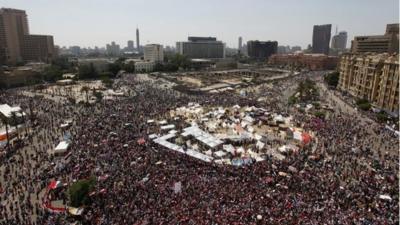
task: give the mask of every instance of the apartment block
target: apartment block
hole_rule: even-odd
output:
[[[247,44],[248,54],[250,58],[263,60],[267,59],[272,55],[277,53],[278,49],[278,42],[276,41],[260,41],[256,40],[254,41],[248,41]]]
[[[381,53],[399,53],[399,23],[395,24],[389,24],[387,25],[385,34],[381,35],[363,36],[356,36],[352,42],[351,51],[353,53],[364,53],[368,52]]]
[[[367,99],[369,101],[376,107],[386,111],[391,114],[398,114],[399,106],[399,62],[398,55],[391,55],[386,53],[380,54],[375,53],[363,54],[353,54],[349,53],[343,55],[340,60],[340,64],[339,68],[340,74],[338,88],[349,93],[355,97]]]
[[[158,44],[149,44],[144,47],[144,59],[145,61],[156,62],[163,62],[164,58],[163,50],[163,46]]]
[[[24,61],[30,61],[49,62],[56,56],[53,42],[53,38],[52,36],[44,35],[25,35],[23,38],[22,43],[23,49],[21,53],[21,55]]]

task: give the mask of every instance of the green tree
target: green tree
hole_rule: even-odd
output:
[[[85,180],[80,180],[74,183],[69,187],[68,192],[69,199],[71,207],[79,207],[83,205],[86,205],[90,203],[90,198],[89,194],[94,188],[96,181],[95,177]]]
[[[103,98],[103,93],[99,91],[94,91],[93,94],[96,98],[97,102],[100,102]]]
[[[179,54],[175,54],[170,60],[170,63],[175,66],[179,68],[188,69],[190,66],[191,68],[191,62],[189,58],[183,55]]]
[[[123,64],[123,70],[124,70],[129,73],[134,73],[135,71],[135,67],[133,62],[128,62],[130,63]]]
[[[106,86],[104,87],[111,88],[112,88],[113,83],[113,79],[112,81],[108,76],[105,76],[101,77],[101,79],[102,83]]]
[[[361,110],[368,111],[371,107],[371,105],[367,99],[357,99],[356,102],[357,107],[361,109]]]
[[[387,114],[387,113],[384,112],[384,111],[380,111],[382,112],[377,113],[377,120],[380,122],[386,122],[389,118]]]
[[[53,66],[58,66],[62,71],[69,72],[74,72],[73,64],[70,61],[69,63],[68,57],[60,56],[62,57],[58,57],[53,60],[52,63]]]
[[[291,105],[295,104],[297,102],[297,98],[294,96],[290,96],[288,99],[288,104]]]
[[[313,114],[317,117],[320,117],[318,118],[324,119],[326,114],[324,112],[320,111],[317,111]]]
[[[117,61],[116,62],[109,64],[108,69],[109,72],[111,73],[112,77],[115,77],[122,68],[121,63]]]
[[[42,73],[42,79],[48,82],[54,82],[62,77],[62,71],[59,66],[55,65],[52,65],[45,68]]]
[[[92,62],[88,65],[83,65],[79,66],[78,72],[79,74],[79,78],[82,79],[93,79],[98,77],[99,75]]]
[[[165,71],[165,69],[164,65],[160,63],[156,63],[154,67],[154,71],[159,71],[160,72]]]
[[[363,104],[359,104],[358,106],[361,110],[366,111],[367,111],[371,108],[371,104],[369,103],[361,103]]]
[[[339,72],[334,72],[327,74],[324,78],[325,82],[330,86],[337,87],[339,80],[339,74],[340,76]]]

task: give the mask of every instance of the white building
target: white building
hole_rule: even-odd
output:
[[[154,70],[154,67],[156,63],[153,61],[139,61],[135,62],[135,72],[150,72]]]
[[[145,61],[156,62],[163,62],[164,58],[163,50],[163,46],[158,44],[149,44],[144,47],[144,59]]]

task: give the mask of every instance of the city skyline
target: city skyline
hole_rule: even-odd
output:
[[[313,0],[302,1],[301,5],[297,1],[291,0],[280,2],[255,0],[250,3],[235,1],[220,1],[212,3],[208,0],[200,2],[175,0],[167,2],[157,1],[128,1],[124,0],[114,1],[55,1],[44,0],[32,2],[25,0],[4,0],[2,7],[21,9],[27,12],[31,33],[47,33],[53,35],[55,44],[60,46],[103,47],[112,40],[123,47],[127,40],[135,40],[137,26],[140,30],[141,45],[157,43],[167,46],[175,46],[176,42],[186,40],[188,36],[214,36],[226,43],[227,47],[237,48],[239,36],[243,37],[243,43],[249,40],[272,41],[278,41],[279,45],[301,46],[303,48],[312,43],[312,33],[314,25],[323,24],[332,24],[332,34],[334,34],[334,27],[338,26],[340,31],[348,31],[347,47],[354,36],[365,35],[377,35],[383,33],[385,25],[398,22],[398,2],[394,0],[376,1],[347,1],[321,2]],[[373,14],[380,15],[379,17],[367,16]],[[258,7],[250,7],[255,3]]]

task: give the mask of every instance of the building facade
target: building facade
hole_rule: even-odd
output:
[[[386,31],[384,35],[362,36],[356,36],[352,42],[351,51],[353,53],[365,53],[369,52],[380,53],[399,53],[399,23],[395,24],[387,24]]]
[[[346,31],[342,31],[332,37],[332,39],[331,47],[334,49],[342,50],[346,49],[347,39],[347,33]]]
[[[309,54],[297,53],[295,54],[278,54],[272,55],[269,59],[268,63],[271,65],[276,65],[289,67],[294,68],[305,68],[311,70],[331,70],[336,68],[338,63],[338,57],[332,56],[328,56],[324,54]]]
[[[43,62],[50,62],[55,55],[54,52],[54,44],[52,36],[40,35],[30,35],[26,11],[22,10],[6,8],[0,8],[0,64],[14,65],[20,62],[27,61],[38,61],[47,60]],[[24,56],[29,56],[29,58],[24,58]]]
[[[144,72],[151,72],[153,71],[156,64],[155,62],[147,61],[138,61],[136,62],[135,63],[135,72],[139,72],[137,73]]]
[[[216,59],[221,58],[225,58],[225,45],[223,42],[219,41],[214,37],[188,37],[188,42],[177,42],[176,45],[177,53],[184,55],[191,59],[201,58]]]
[[[113,42],[110,43],[112,44],[107,44],[106,47],[107,54],[112,56],[116,56],[120,55],[120,46],[113,41]]]
[[[96,71],[100,73],[107,72],[109,69],[109,65],[114,62],[114,61],[107,58],[78,58],[77,60],[78,66],[93,66]]]
[[[144,59],[145,61],[156,62],[162,62],[164,61],[163,46],[158,44],[149,44],[144,47]]]
[[[372,103],[372,105],[389,113],[398,115],[399,105],[399,62],[398,55],[391,55],[386,53],[382,54],[371,53],[365,54],[354,54],[348,53],[341,57],[339,70],[340,74],[338,88],[349,93],[357,98],[366,99]]]
[[[261,41],[255,40],[257,41],[248,41],[247,44],[247,51],[248,55],[250,58],[263,60],[267,59],[272,55],[277,53],[278,47],[278,42],[276,41]]]
[[[328,55],[329,53],[329,47],[331,35],[331,24],[326,24],[324,25],[314,25],[313,29],[312,48],[312,53],[324,54]]]
[[[134,41],[132,40],[128,40],[127,43],[127,50],[130,51],[134,51]]]
[[[23,51],[21,52],[22,58],[26,61],[30,61],[49,62],[56,56],[55,53],[53,37],[52,36],[42,35],[25,35],[23,38],[22,46]]]

